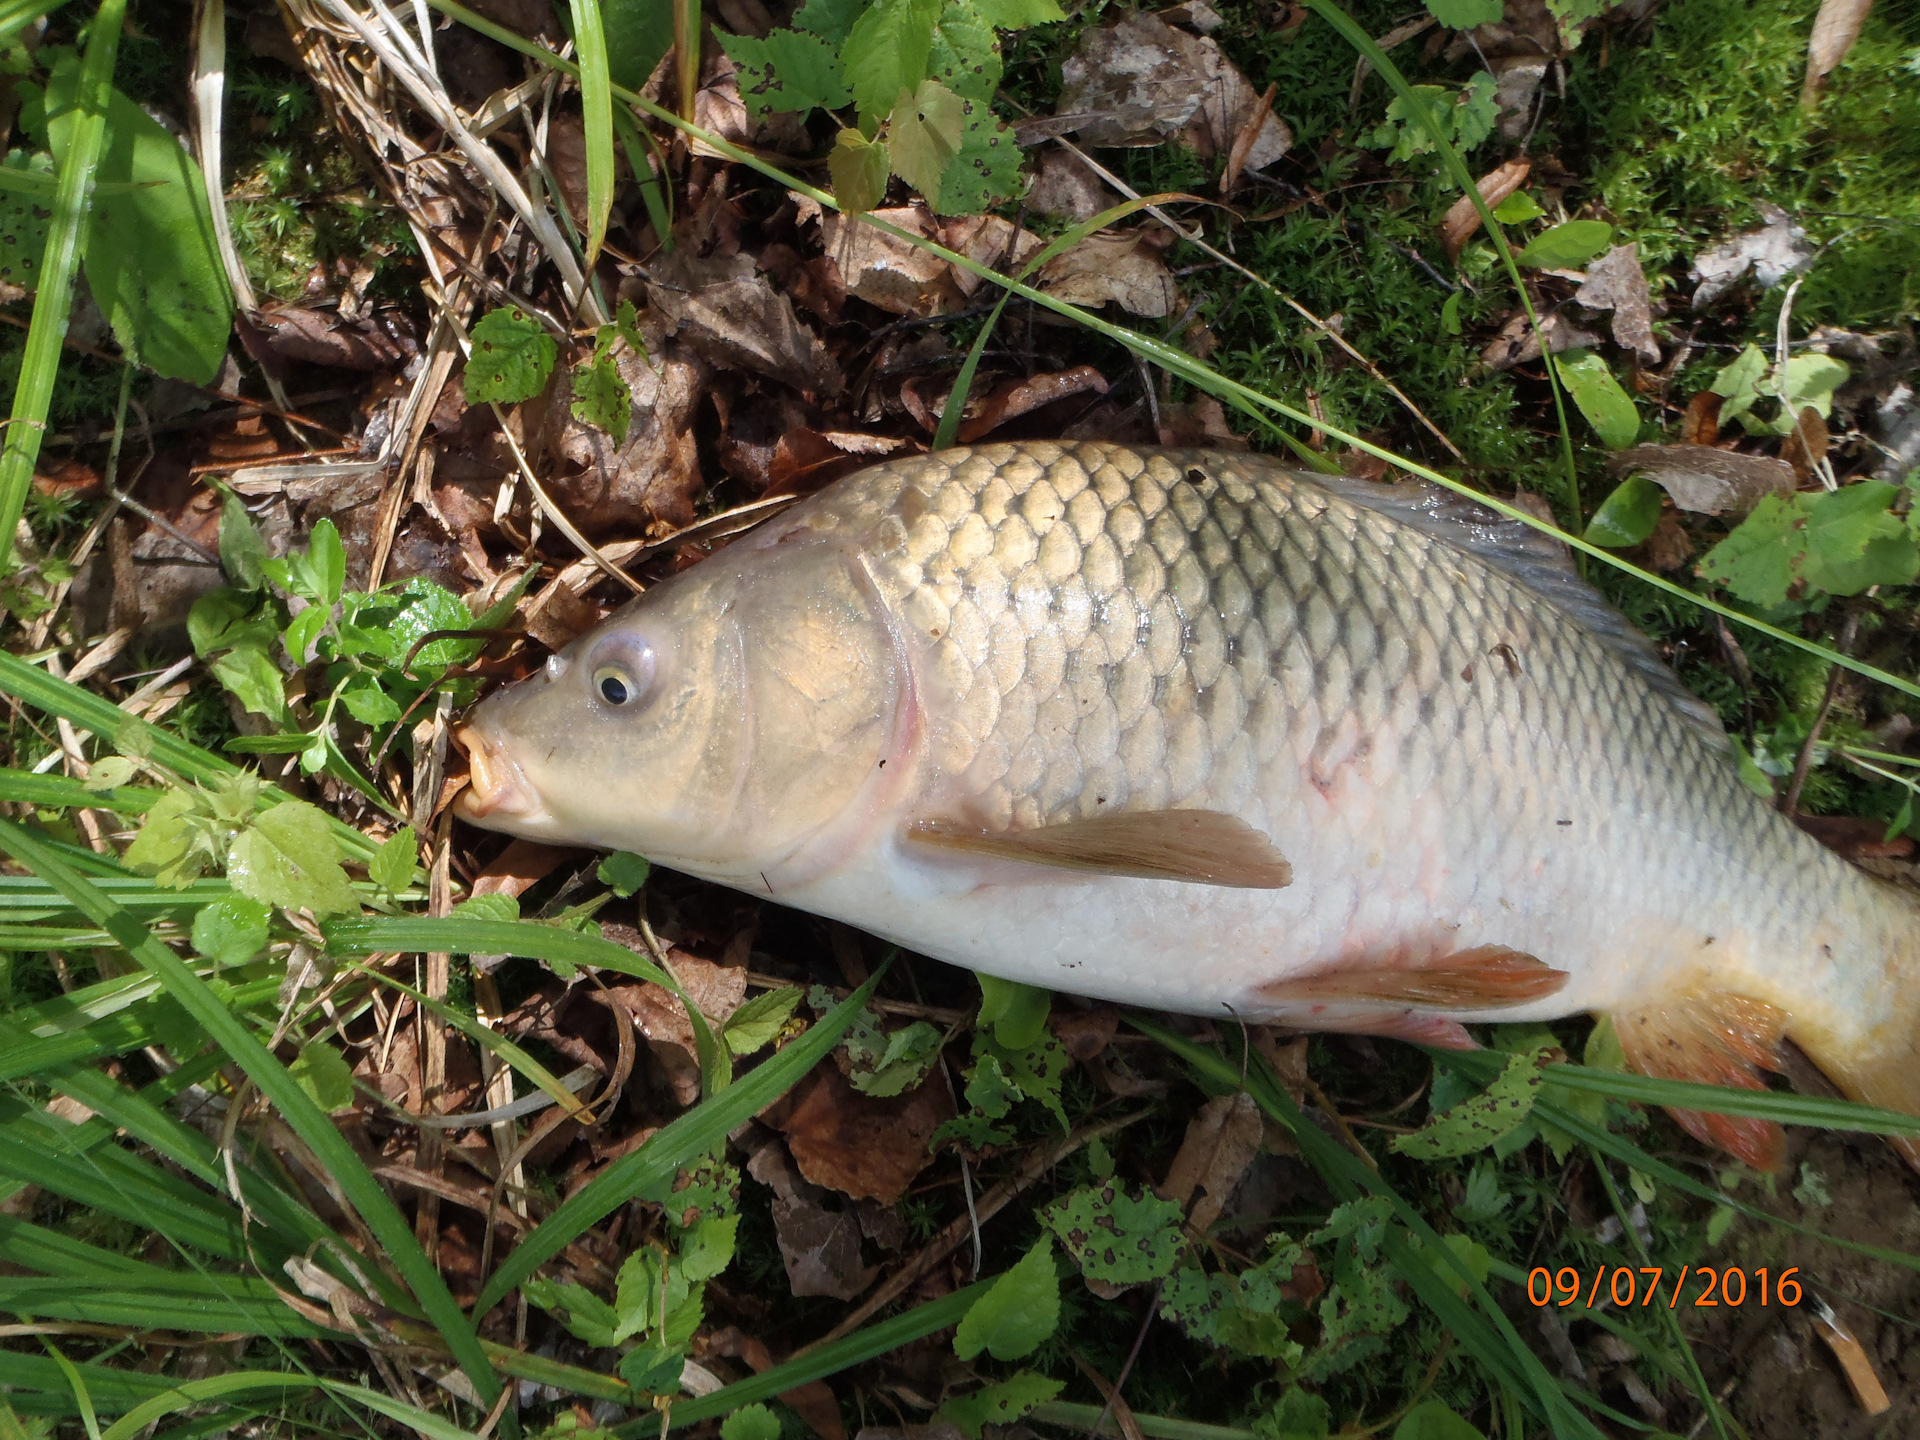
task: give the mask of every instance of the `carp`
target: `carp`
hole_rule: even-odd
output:
[[[1791,1039],[1850,1097],[1914,1113],[1919,1107],[1920,903],[1837,858],[1746,788],[1716,717],[1573,569],[1558,542],[1440,490],[1307,475],[1251,454],[1028,442],[953,449],[863,469],[648,592],[475,708],[459,735],[473,766],[458,812],[475,823],[535,839],[636,851],[663,865],[854,925],[937,959],[1058,991],[1198,1015],[1470,1045],[1466,1023],[1611,1015],[1628,1062],[1648,1075],[1755,1087]],[[1682,1113],[1690,1131],[1762,1167],[1779,1155],[1778,1128],[1756,1119]]]

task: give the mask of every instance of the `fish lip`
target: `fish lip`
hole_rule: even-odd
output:
[[[453,808],[462,818],[482,824],[496,824],[501,820],[526,821],[543,815],[543,810],[523,772],[504,746],[486,736],[475,724],[456,726],[449,738],[469,756],[471,784],[456,797]]]

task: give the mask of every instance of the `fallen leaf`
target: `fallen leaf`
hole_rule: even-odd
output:
[[[899,1202],[916,1176],[933,1160],[927,1145],[935,1130],[955,1113],[948,1087],[936,1079],[900,1096],[880,1098],[857,1091],[835,1065],[822,1065],[761,1116],[765,1124],[783,1132],[801,1173],[813,1183],[855,1198],[869,1198],[887,1205]]]
[[[1541,354],[1540,342],[1523,310],[1515,313],[1482,352],[1481,362],[1496,371],[1539,359]],[[1542,326],[1552,352],[1556,354],[1572,349],[1593,348],[1603,343],[1603,337],[1581,327],[1556,310],[1543,316]]]
[[[1809,478],[1828,454],[1831,442],[1829,428],[1818,410],[1810,406],[1800,410],[1793,429],[1782,443],[1781,458],[1791,465],[1797,477],[1802,480]]]
[[[1086,30],[1077,51],[1062,66],[1063,87],[1056,109],[1058,116],[1080,116],[1075,128],[1084,142],[1098,146],[1155,145],[1181,132],[1204,159],[1227,153],[1260,104],[1260,96],[1210,39],[1178,30],[1156,15],[1133,13],[1111,28]],[[1292,144],[1292,132],[1278,117],[1268,114],[1248,148],[1244,168],[1258,171],[1278,161]]]
[[[1171,237],[1144,227],[1130,231],[1095,234],[1047,263],[1040,272],[1037,285],[1059,299],[1092,308],[1115,302],[1130,312],[1148,318],[1162,318],[1173,312],[1178,289],[1160,254]]]
[[[1157,1194],[1188,1208],[1187,1223],[1197,1233],[1206,1234],[1224,1211],[1225,1205],[1259,1150],[1263,1130],[1262,1117],[1258,1105],[1245,1090],[1208,1100],[1191,1119],[1181,1145]]]
[[[1767,202],[1756,205],[1765,223],[1762,229],[1745,232],[1704,251],[1696,258],[1691,273],[1697,282],[1691,307],[1699,311],[1728,291],[1751,271],[1762,288],[1771,288],[1810,265],[1815,253],[1805,230],[1785,212]]]
[[[785,383],[803,392],[825,396],[838,395],[843,383],[840,371],[815,334],[799,320],[788,297],[776,291],[745,255],[698,257],[682,249],[655,264],[647,288],[649,305],[684,342],[716,367],[750,371]]]
[[[667,1075],[677,1102],[688,1106],[699,1099],[701,1078],[693,1029],[684,1004],[670,992],[650,981],[606,986],[607,990],[626,1008]],[[720,965],[671,949],[666,956],[668,969],[711,1025],[721,1025],[744,1000],[746,968]],[[606,937],[644,954],[645,949],[638,932],[610,923],[603,928]]]
[[[1572,298],[1576,304],[1591,310],[1612,310],[1612,337],[1623,348],[1635,353],[1645,365],[1657,364],[1661,354],[1651,332],[1651,314],[1648,284],[1638,257],[1637,243],[1613,246],[1604,256],[1588,264],[1585,280]]]
[[[1103,1051],[1116,1034],[1120,1018],[1118,1010],[1110,1006],[1100,1006],[1089,1009],[1064,1009],[1057,1006],[1048,1017],[1049,1028],[1074,1060],[1084,1063],[1093,1059]]]
[[[552,497],[590,539],[613,532],[631,533],[657,522],[677,529],[695,519],[693,498],[704,486],[694,432],[695,412],[708,389],[712,370],[694,350],[678,343],[662,342],[656,334],[646,337],[653,363],[617,339],[609,353],[634,402],[626,440],[616,445],[605,432],[574,417],[565,387],[554,387],[547,423],[554,451],[581,468],[574,475],[552,474],[543,481]]]
[[[1170,447],[1198,446],[1217,449],[1246,450],[1250,448],[1247,440],[1233,431],[1220,402],[1211,396],[1202,396],[1187,404],[1162,406],[1158,443]]]
[[[1532,169],[1531,161],[1519,159],[1505,162],[1487,173],[1476,182],[1476,188],[1489,209],[1495,208],[1524,185]],[[1481,228],[1482,219],[1470,196],[1463,196],[1448,209],[1441,226],[1441,236],[1450,259],[1456,259],[1467,241]]]
[[[947,261],[874,228],[835,214],[821,217],[822,241],[826,255],[836,263],[845,292],[896,315],[923,317],[965,309],[965,298]],[[939,239],[939,226],[919,206],[873,211],[875,217],[926,239]]]
[[[856,1212],[850,1205],[830,1212],[821,1203],[827,1190],[807,1179],[797,1167],[787,1144],[771,1136],[764,1138],[748,1162],[748,1173],[775,1191],[771,1208],[778,1244],[794,1297],[821,1295],[849,1301],[868,1288],[879,1271],[861,1262],[862,1233]]]
[[[810,1381],[804,1385],[780,1393],[778,1398],[794,1408],[812,1429],[826,1440],[845,1440],[844,1426],[832,1390],[822,1381]],[[707,1337],[705,1354],[740,1358],[758,1375],[774,1367],[775,1362],[765,1343],[756,1337],[743,1335],[736,1327],[729,1326]]]
[[[1608,469],[1616,475],[1643,474],[1665,489],[1680,509],[1711,515],[1745,516],[1768,494],[1791,494],[1796,486],[1793,467],[1782,460],[1694,445],[1640,445],[1627,448],[1608,458]]]
[[[1808,63],[1801,99],[1802,105],[1810,108],[1816,105],[1825,77],[1843,62],[1857,40],[1871,7],[1872,0],[1823,0],[1812,27],[1808,50]]]
[[[970,216],[945,221],[940,228],[940,238],[947,247],[977,263],[1004,273],[1018,269],[1045,245],[1042,238],[1023,228],[1017,231],[1012,224],[996,216]],[[951,278],[963,295],[970,297],[990,281],[963,269],[953,269]]]
[[[1082,365],[1065,370],[1007,382],[997,387],[981,403],[978,411],[963,422],[958,432],[961,443],[970,443],[990,433],[1001,424],[1061,399],[1087,393],[1106,394],[1109,388],[1108,381],[1091,365]]]
[[[1663,573],[1674,573],[1687,567],[1693,559],[1693,539],[1673,510],[1663,510],[1654,530],[1642,544],[1643,553],[1650,568]]]
[[[350,322],[333,311],[292,306],[254,316],[254,324],[265,333],[268,349],[283,358],[340,369],[373,372],[400,369],[419,352],[418,341],[404,312],[389,307]]]
[[[1027,209],[1035,214],[1064,218],[1076,223],[1086,221],[1118,202],[1118,197],[1081,157],[1069,149],[1050,147],[1041,154],[1033,183],[1026,196]]]
[[[1710,390],[1702,390],[1690,399],[1682,418],[1679,439],[1682,444],[1712,446],[1720,433],[1718,419],[1723,397]]]
[[[472,895],[505,894],[516,898],[564,864],[583,859],[587,852],[571,848],[553,846],[517,837],[475,878],[470,891]]]

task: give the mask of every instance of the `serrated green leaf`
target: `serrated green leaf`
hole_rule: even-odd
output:
[[[1760,385],[1767,375],[1768,365],[1764,355],[1757,346],[1750,343],[1733,361],[1719,370],[1708,388],[1713,393],[1724,397],[1718,416],[1722,424],[1730,423],[1750,410],[1761,394]]]
[[[200,596],[190,609],[187,623],[188,635],[196,654],[206,657],[224,649],[252,646],[265,650],[271,647],[278,629],[272,610],[256,593],[223,586]]]
[[[956,1355],[962,1360],[972,1360],[984,1351],[999,1360],[1019,1359],[1031,1353],[1058,1328],[1060,1304],[1058,1275],[1054,1265],[1052,1237],[1044,1235],[1023,1257],[997,1279],[987,1293],[974,1303],[958,1326],[953,1343]]]
[[[263,561],[269,557],[265,543],[239,496],[230,494],[223,500],[219,532],[219,549],[223,568],[234,583],[246,590],[258,590],[264,583]]]
[[[1796,577],[1795,563],[1806,548],[1803,536],[1798,533],[1804,519],[1796,497],[1768,494],[1740,524],[1702,558],[1697,568],[1700,577],[1723,586],[1742,600],[1765,607],[1782,605]]]
[[[678,1264],[682,1272],[691,1283],[714,1278],[725,1271],[735,1255],[740,1218],[737,1214],[715,1219],[703,1219],[687,1231],[681,1242]]]
[[[1068,17],[1055,0],[976,0],[977,7],[983,19],[997,30],[1016,30],[1036,25],[1062,22]]]
[[[851,97],[841,80],[836,57],[829,44],[818,36],[791,29],[775,29],[764,39],[731,35],[716,29],[715,37],[738,68],[738,90],[750,116],[757,121],[770,112],[806,113],[816,108],[835,110],[847,105]]]
[[[1607,249],[1612,241],[1612,227],[1605,222],[1594,220],[1574,220],[1551,228],[1533,239],[1516,258],[1519,265],[1537,268],[1574,268],[1584,264]]]
[[[340,846],[323,812],[306,802],[286,801],[260,813],[249,827],[240,831],[231,842],[227,856],[229,880],[240,893],[272,905],[307,909],[317,916],[359,911],[360,906],[340,865]]]
[[[341,693],[341,702],[355,719],[368,726],[381,726],[397,721],[402,715],[402,708],[381,686],[373,675],[363,674],[354,678]]]
[[[404,825],[379,847],[368,865],[369,878],[386,893],[393,894],[405,889],[413,880],[418,858],[418,838],[413,825]]]
[[[876,209],[884,200],[891,171],[891,158],[885,142],[867,140],[856,128],[848,127],[839,131],[829,159],[829,169],[835,197],[845,213],[852,215]]]
[[[612,1305],[577,1283],[560,1283],[540,1277],[532,1277],[521,1287],[530,1302],[559,1316],[570,1331],[588,1344],[598,1347],[610,1347],[623,1338],[621,1319]]]
[[[1012,1049],[1024,1049],[1036,1043],[1045,1032],[1053,995],[1048,990],[980,973],[976,975],[983,997],[976,1023],[983,1027],[991,1027],[997,1044]]]
[[[1043,1212],[1041,1219],[1061,1240],[1065,1249],[1089,1277],[1115,1283],[1131,1283],[1159,1279],[1172,1273],[1183,1246],[1181,1206],[1144,1191],[1130,1191],[1115,1183],[1073,1191]]]
[[[1003,71],[999,45],[993,29],[970,0],[947,0],[937,23],[928,60],[929,77],[939,81],[954,93],[983,104],[991,100],[998,87]]]
[[[1511,1056],[1499,1076],[1482,1093],[1430,1118],[1427,1124],[1412,1135],[1394,1136],[1390,1146],[1398,1153],[1425,1160],[1460,1157],[1486,1148],[1526,1123],[1540,1086],[1543,1051],[1537,1050]]]
[[[1501,19],[1504,11],[1503,0],[1426,0],[1427,9],[1441,25],[1451,29],[1466,30],[1480,25],[1496,23]]]
[[[205,864],[192,862],[193,842],[190,821],[197,807],[194,795],[184,790],[169,790],[149,808],[140,830],[125,853],[124,860],[128,867],[138,873],[153,875],[163,884],[179,887],[189,883],[207,868]]]
[[[290,1074],[303,1091],[324,1111],[331,1114],[348,1108],[353,1104],[353,1084],[351,1068],[340,1053],[323,1040],[315,1040],[305,1045],[288,1068]]]
[[[988,1385],[967,1395],[950,1397],[940,1406],[936,1417],[950,1422],[971,1440],[980,1440],[986,1425],[1004,1426],[1012,1424],[1040,1405],[1055,1398],[1064,1387],[1063,1383],[1029,1371],[1020,1371],[1005,1381]]]
[[[841,71],[846,88],[851,92],[863,121],[886,118],[902,90],[913,92],[926,77],[934,30],[942,8],[942,0],[877,0],[851,26],[841,53]]]
[[[1790,357],[1778,382],[1761,382],[1759,387],[1763,392],[1777,394],[1782,401],[1781,414],[1771,427],[1776,434],[1790,434],[1802,409],[1812,408],[1824,418],[1830,414],[1834,392],[1847,381],[1851,372],[1846,364],[1830,356],[1815,352]]]
[[[244,895],[231,894],[203,906],[195,915],[191,929],[192,946],[197,953],[222,965],[238,965],[250,960],[267,946],[271,911],[267,905]]]
[[[894,104],[888,126],[888,146],[894,172],[919,191],[937,213],[941,208],[941,180],[949,161],[959,152],[964,101],[937,80],[924,80],[913,94],[902,88]]]
[[[616,851],[604,856],[595,872],[600,882],[609,886],[617,897],[624,899],[638,892],[646,883],[650,873],[650,863],[643,857],[632,852]]]
[[[866,8],[867,0],[807,0],[794,14],[793,23],[798,28],[816,35],[831,46],[838,47],[845,41],[856,19]]]
[[[1632,400],[1621,387],[1604,361],[1590,351],[1575,349],[1556,357],[1554,363],[1568,392],[1603,444],[1610,449],[1622,449],[1632,445],[1638,436],[1639,416]]]
[[[1646,539],[1658,524],[1664,491],[1645,475],[1633,475],[1616,487],[1599,508],[1584,531],[1583,538],[1591,543],[1612,548],[1632,546]]]
[[[1887,510],[1901,490],[1884,481],[1865,481],[1800,499],[1806,501],[1804,536],[1807,548],[1800,573],[1810,586],[1833,595],[1855,595],[1875,585],[1908,583],[1920,572],[1920,556],[1901,521]]]
[[[760,1402],[738,1408],[725,1418],[720,1425],[721,1440],[780,1440],[782,1429],[780,1420],[770,1408]]]
[[[224,687],[238,699],[247,710],[279,722],[289,717],[282,674],[263,649],[249,645],[228,651],[211,661],[208,668]]]
[[[855,1089],[878,1098],[888,1098],[902,1094],[918,1086],[938,1057],[945,1036],[940,1029],[926,1021],[917,1021],[907,1027],[886,1035],[884,1048],[865,1057],[865,1065],[858,1060],[846,1077]]]
[[[117,87],[106,103],[106,141],[94,171],[95,184],[114,189],[95,193],[81,248],[88,286],[130,360],[165,376],[202,386],[214,380],[225,357],[232,321],[232,292],[221,263],[201,172],[186,148]],[[54,61],[46,92],[49,146],[57,164],[72,141],[78,115],[79,56],[67,51]]]
[[[520,920],[520,908],[517,898],[498,891],[475,896],[453,907],[448,918],[510,922]]]
[[[942,212],[951,215],[980,214],[999,201],[1010,199],[1019,193],[1022,154],[1015,135],[983,101],[965,100],[963,104],[959,152],[949,161],[941,180],[940,195]]]
[[[571,378],[573,394],[570,410],[575,419],[604,431],[617,446],[624,443],[630,428],[632,413],[632,393],[611,356],[601,355],[573,370]]]
[[[731,1053],[737,1056],[749,1055],[762,1048],[776,1037],[803,997],[800,987],[784,987],[763,994],[745,1002],[729,1016],[722,1030],[722,1037]]]
[[[558,356],[557,346],[540,322],[514,306],[489,311],[471,330],[472,348],[465,371],[465,393],[469,404],[514,403],[532,398],[544,389]]]

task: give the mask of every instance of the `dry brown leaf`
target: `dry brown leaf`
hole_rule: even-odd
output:
[[[1001,424],[1064,398],[1087,393],[1106,394],[1109,388],[1108,381],[1091,365],[1082,365],[1065,370],[1006,382],[990,393],[981,403],[977,412],[966,419],[958,429],[961,443],[970,443],[988,434]]]
[[[1110,1006],[1100,1006],[1090,1009],[1055,1009],[1048,1018],[1049,1028],[1072,1058],[1083,1063],[1092,1060],[1104,1050],[1117,1032],[1120,1017],[1117,1009]]]
[[[1915,840],[1903,834],[1887,840],[1885,821],[1864,817],[1807,815],[1796,811],[1792,818],[1799,827],[1828,847],[1850,860],[1900,858],[1913,854],[1916,848]]]
[[[1783,460],[1694,445],[1638,445],[1608,456],[1608,469],[1616,475],[1642,473],[1665,489],[1679,508],[1696,513],[1741,517],[1748,513],[1768,494],[1791,494],[1795,487],[1794,468]]]
[[[815,1380],[779,1394],[778,1398],[793,1408],[812,1429],[825,1440],[845,1440],[844,1426],[834,1394],[824,1381]],[[704,1354],[736,1357],[745,1361],[757,1375],[772,1368],[775,1362],[766,1345],[756,1337],[743,1335],[737,1328],[730,1326],[709,1336]]]
[[[1541,354],[1539,338],[1534,332],[1525,311],[1514,314],[1482,352],[1481,362],[1496,371],[1539,359]],[[1555,310],[1542,317],[1542,327],[1553,353],[1557,354],[1572,348],[1590,348],[1602,343],[1603,337],[1578,325]]]
[[[699,1099],[701,1078],[693,1029],[684,1004],[670,992],[650,981],[607,986],[607,990],[625,1006],[669,1080],[677,1102],[688,1106]],[[671,949],[667,955],[667,967],[710,1024],[721,1025],[744,1000],[747,973],[743,967],[723,966]],[[604,927],[606,937],[644,954],[645,948],[637,931],[611,923]]]
[[[1812,263],[1815,252],[1804,229],[1780,208],[1761,201],[1756,207],[1765,223],[1763,228],[1739,234],[1698,254],[1691,272],[1697,283],[1691,304],[1696,311],[1704,308],[1730,289],[1750,271],[1763,289],[1774,287],[1790,275],[1805,269]]]
[[[843,383],[840,371],[815,334],[799,320],[789,299],[774,288],[745,255],[697,257],[682,248],[655,265],[647,290],[649,305],[681,340],[718,368],[750,371],[783,382],[805,393],[826,396],[838,394]]]
[[[611,349],[612,359],[633,396],[629,434],[617,448],[606,433],[572,417],[569,387],[555,385],[547,424],[554,451],[582,468],[575,475],[551,475],[544,484],[557,503],[590,538],[614,532],[630,533],[657,521],[677,529],[695,518],[693,498],[704,485],[694,433],[694,415],[707,389],[711,370],[697,352],[649,333],[647,341],[653,364],[618,340]]]
[[[1225,154],[1259,105],[1260,96],[1210,39],[1189,34],[1152,15],[1135,12],[1111,28],[1086,30],[1076,53],[1062,64],[1063,86],[1056,113],[1078,118],[1077,129],[1084,142],[1100,146],[1158,144],[1179,132],[1205,157]],[[1279,160],[1293,142],[1291,130],[1269,113],[1248,150],[1244,168],[1258,171]]]
[[[399,369],[419,351],[411,324],[400,310],[386,307],[356,321],[346,321],[333,311],[294,306],[259,314],[254,323],[265,332],[268,349],[284,358],[334,368],[371,372]]]
[[[1158,441],[1161,445],[1178,447],[1199,446],[1218,449],[1245,450],[1250,448],[1247,440],[1234,432],[1219,401],[1211,396],[1201,396],[1189,404],[1175,404],[1162,407]]]
[[[1651,331],[1651,311],[1648,284],[1638,257],[1637,243],[1613,246],[1607,254],[1587,267],[1585,280],[1573,298],[1576,304],[1591,310],[1612,310],[1612,337],[1621,347],[1635,353],[1644,365],[1657,364],[1661,353]]]
[[[1092,236],[1047,263],[1040,272],[1038,286],[1059,299],[1092,308],[1113,302],[1132,313],[1149,318],[1162,318],[1173,312],[1178,289],[1160,254],[1171,237],[1144,228]]]
[[[1495,168],[1476,181],[1476,188],[1489,209],[1496,207],[1522,187],[1531,173],[1532,163],[1525,159],[1509,160]],[[1456,259],[1467,241],[1481,228],[1482,219],[1470,196],[1463,196],[1450,207],[1441,225],[1441,236],[1450,259]]]
[[[1118,197],[1078,154],[1064,148],[1049,146],[1041,155],[1033,183],[1026,196],[1027,209],[1035,214],[1065,218],[1077,223],[1086,221],[1118,201]]]
[[[822,217],[822,241],[826,256],[837,264],[844,292],[894,314],[922,317],[965,309],[965,300],[948,262],[874,228],[835,214]],[[939,239],[939,226],[919,207],[904,207],[874,212],[877,218],[927,239]]]
[[[934,1131],[955,1113],[947,1087],[936,1079],[900,1096],[883,1098],[857,1092],[835,1066],[823,1064],[761,1116],[764,1123],[784,1132],[801,1173],[811,1182],[853,1197],[894,1204],[903,1197],[914,1178],[933,1160],[927,1145]]]
[[[878,1274],[877,1268],[864,1265],[861,1259],[862,1232],[855,1212],[850,1205],[830,1212],[820,1203],[827,1191],[804,1177],[789,1153],[788,1145],[776,1137],[768,1137],[754,1152],[748,1164],[748,1173],[774,1190],[772,1209],[777,1241],[794,1296],[823,1295],[848,1301],[863,1292]]]
[[[940,227],[940,238],[947,247],[981,265],[1005,272],[1016,269],[1042,248],[1045,241],[1023,228],[1017,232],[1010,223],[996,216],[976,216],[945,221]],[[964,295],[970,297],[989,281],[964,269],[950,271],[953,282]]]
[[[1823,0],[1812,27],[1808,51],[1808,63],[1801,99],[1803,106],[1816,106],[1825,77],[1843,62],[1857,40],[1871,8],[1872,0]]]
[[[516,898],[564,864],[580,860],[587,852],[573,848],[553,846],[517,837],[476,877],[471,888],[471,895],[504,894]]]
[[[1243,1090],[1207,1101],[1191,1120],[1182,1143],[1159,1190],[1162,1198],[1190,1207],[1187,1219],[1193,1230],[1204,1235],[1222,1215],[1225,1205],[1259,1150],[1263,1131],[1262,1115],[1256,1101]]]
[[[1723,398],[1710,390],[1697,393],[1689,401],[1681,421],[1679,441],[1684,444],[1710,446],[1718,440],[1719,430],[1718,418]]]
[[[1792,466],[1797,477],[1802,480],[1809,478],[1828,454],[1831,443],[1830,433],[1824,418],[1813,407],[1804,407],[1797,418],[1793,431],[1785,437],[1780,457]]]
[[[1653,569],[1662,573],[1674,573],[1687,567],[1692,560],[1694,547],[1692,538],[1674,510],[1663,510],[1653,531],[1641,547],[1648,565]]]

